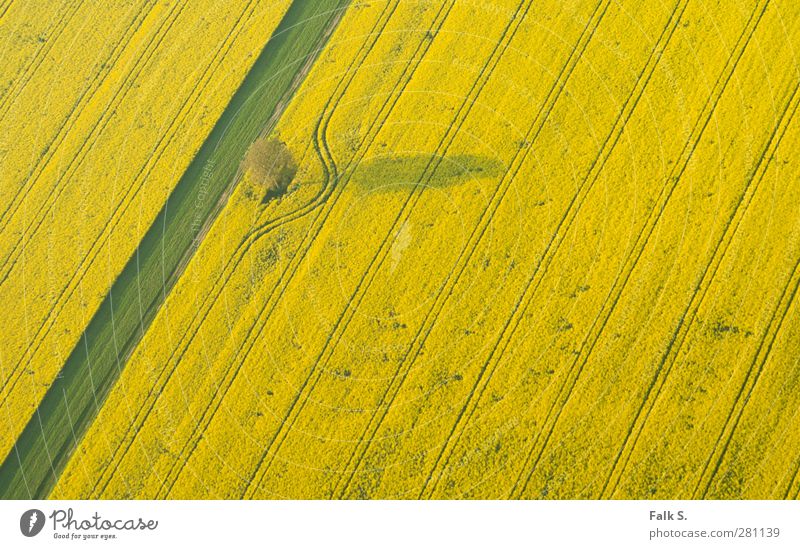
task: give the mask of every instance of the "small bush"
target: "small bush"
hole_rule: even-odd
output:
[[[296,175],[297,165],[291,153],[284,143],[277,139],[259,138],[249,148],[243,161],[243,169],[249,173],[252,180],[255,184],[264,187],[263,202],[283,194]]]

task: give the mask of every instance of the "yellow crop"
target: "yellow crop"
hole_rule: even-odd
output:
[[[52,493],[55,497],[294,498],[557,498],[796,497],[800,486],[797,433],[800,257],[799,187],[796,161],[800,72],[793,52],[800,37],[800,12],[790,0],[744,0],[727,5],[690,0],[668,2],[525,0],[353,3],[275,130],[293,152],[301,168],[288,194],[265,204],[253,198],[255,183],[244,176],[124,370]]]
[[[16,53],[37,59],[32,65],[14,57],[4,58],[9,75],[17,74],[8,87],[9,101],[0,112],[0,149],[3,153],[0,169],[0,302],[17,306],[4,308],[5,326],[0,337],[0,371],[3,431],[0,440],[0,458],[5,457],[102,300],[185,169],[279,21],[290,1],[205,1],[201,6],[182,1],[162,2],[149,1],[87,2],[63,10],[66,15],[53,26],[44,15],[42,39],[48,41],[46,56],[22,47]],[[21,13],[11,9],[2,22],[6,40],[25,43],[33,39],[26,30],[42,16],[35,9]],[[23,19],[11,27],[11,16]]]

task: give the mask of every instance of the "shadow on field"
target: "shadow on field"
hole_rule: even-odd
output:
[[[461,184],[473,179],[498,177],[503,173],[504,165],[499,160],[483,156],[469,155],[460,155],[444,157],[434,157],[423,155],[400,157],[383,157],[366,160],[359,165],[354,174],[353,180],[360,188],[371,191],[380,192],[408,191],[409,187],[420,181],[429,187],[444,188]],[[424,176],[427,166],[429,170],[436,165],[433,177]]]

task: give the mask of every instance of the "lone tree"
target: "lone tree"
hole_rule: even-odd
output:
[[[266,191],[263,197],[263,202],[284,193],[295,176],[297,171],[297,165],[291,153],[286,145],[277,139],[259,138],[249,148],[243,161],[243,169],[249,172],[253,182],[264,187]]]

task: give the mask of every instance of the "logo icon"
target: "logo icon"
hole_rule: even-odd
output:
[[[44,526],[45,522],[45,514],[40,510],[34,508],[23,513],[20,519],[20,529],[23,535],[27,537],[33,537],[40,533]]]

